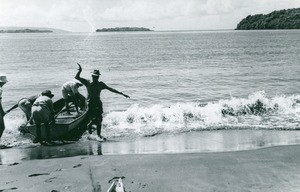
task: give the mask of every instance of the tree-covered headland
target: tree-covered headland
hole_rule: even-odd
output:
[[[0,30],[0,33],[51,33],[54,31],[48,30],[32,29],[19,29],[13,30],[15,29],[12,29],[8,30]]]
[[[295,9],[290,9],[275,11],[265,15],[263,14],[249,15],[241,21],[240,22],[237,26],[236,30],[253,30],[274,29],[300,29],[300,8],[293,8]]]

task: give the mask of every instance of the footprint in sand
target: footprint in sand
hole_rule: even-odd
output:
[[[32,174],[27,177],[34,177],[44,175],[49,175],[51,173],[40,173],[36,174]]]
[[[0,189],[0,192],[3,192],[19,189],[15,187],[11,187],[13,188],[4,189]]]
[[[44,181],[44,182],[49,183],[50,183],[55,179],[57,178],[55,177],[51,177],[53,178],[49,178]]]
[[[74,166],[72,167],[75,168],[82,166],[82,164],[79,164]]]
[[[9,181],[5,183],[8,184],[18,181],[19,180],[13,180],[15,181]],[[1,192],[1,191],[0,190],[0,192]]]
[[[145,188],[149,185],[147,183],[143,184],[141,183],[137,184],[139,185],[139,188]]]
[[[56,170],[54,171],[65,171],[66,169],[61,168]]]

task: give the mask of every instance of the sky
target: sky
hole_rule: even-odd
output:
[[[17,27],[44,27],[61,29],[74,32],[92,32],[97,29],[115,27],[145,27],[155,31],[174,30],[209,30],[234,29],[240,20],[249,15],[260,14],[267,14],[275,10],[277,10],[300,7],[300,0],[0,0],[0,27],[8,26]]]

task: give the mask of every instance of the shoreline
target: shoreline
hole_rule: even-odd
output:
[[[278,146],[247,151],[204,153],[168,154],[146,154],[124,155],[88,156],[81,156],[51,159],[24,161],[20,163],[15,163],[7,165],[0,165],[1,174],[6,176],[0,182],[1,190],[9,189],[17,191],[106,191],[110,185],[108,181],[114,177],[120,176],[126,177],[123,181],[126,191],[170,191],[174,192],[185,191],[262,191],[285,191],[296,192],[300,187],[300,145],[294,145],[292,146]]]
[[[98,155],[109,155],[126,154],[130,155],[139,154],[182,154],[195,153],[240,151],[258,149],[274,146],[278,146],[295,145],[300,144],[300,131],[294,131],[260,130],[219,130],[217,131],[209,131],[189,132],[177,134],[162,134],[151,137],[130,138],[124,139],[116,138],[112,138],[105,142],[101,142],[90,140],[91,139],[88,134],[84,135],[79,141],[69,143],[55,146],[45,146],[38,144],[27,143],[27,145],[19,146],[0,150],[0,164],[8,164],[30,160],[41,159],[48,159],[69,157],[87,155],[91,156]]]

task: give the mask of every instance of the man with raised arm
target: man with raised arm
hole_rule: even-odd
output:
[[[97,134],[99,138],[100,139],[104,139],[105,141],[105,138],[101,136],[102,118],[103,110],[102,103],[100,98],[100,94],[102,90],[106,89],[114,93],[116,93],[122,95],[127,98],[129,98],[129,96],[112,88],[108,86],[103,82],[99,80],[100,73],[99,70],[94,70],[92,73],[92,80],[91,82],[88,80],[81,77],[80,76],[82,69],[81,65],[77,63],[79,67],[78,71],[75,77],[78,80],[84,85],[86,86],[87,90],[88,111],[88,115],[90,120],[90,122],[88,125],[90,135],[92,133],[91,128],[92,124],[95,124],[97,128]]]

